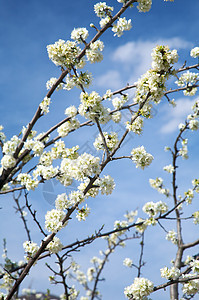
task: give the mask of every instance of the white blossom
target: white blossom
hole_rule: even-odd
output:
[[[56,209],[60,210],[64,210],[70,207],[71,203],[68,200],[68,196],[64,193],[57,195],[57,197],[55,201],[55,205]]]
[[[193,213],[194,220],[194,224],[199,224],[199,211],[197,211]]]
[[[3,144],[3,148],[2,150],[4,154],[9,155],[13,155],[17,147],[21,140],[15,135],[11,138],[11,139]]]
[[[198,130],[199,126],[199,121],[197,120],[192,119],[191,121],[190,119],[188,126],[189,126],[189,130],[190,128],[193,132],[193,130]]]
[[[132,157],[132,161],[136,164],[136,168],[141,167],[139,168],[143,169],[151,164],[152,160],[153,160],[153,156],[151,154],[147,153],[144,147],[145,146],[141,146],[141,147],[134,148],[131,152]]]
[[[147,202],[143,207],[143,211],[149,215],[149,216],[153,217],[157,215],[158,213],[162,214],[168,211],[168,207],[167,204],[161,201],[155,203],[151,201],[152,202]]]
[[[94,10],[97,16],[101,18],[103,18],[107,16],[107,14],[108,14],[112,13],[110,12],[113,11],[113,7],[108,6],[106,3],[107,2],[100,2],[94,5]]]
[[[126,19],[125,17],[118,19],[116,24],[113,24],[112,31],[114,32],[114,36],[118,35],[116,36],[120,37],[123,33],[123,32],[131,29],[132,28],[131,19],[127,20]]]
[[[75,40],[80,43],[81,43],[87,39],[88,35],[88,30],[85,28],[74,28],[72,32],[71,33],[71,39]]]
[[[165,278],[169,280],[175,279],[174,280],[179,277],[180,273],[180,270],[179,269],[175,267],[171,267],[170,269],[167,267],[163,267],[165,268],[160,269],[161,275],[161,277]]]
[[[65,41],[61,39],[58,40],[58,41],[53,44],[48,45],[47,48],[48,55],[49,57],[56,66],[62,66],[69,67],[72,65],[70,64],[75,64],[78,66],[76,62],[76,57],[81,53],[81,49],[76,45],[76,42],[70,41]]]
[[[33,190],[38,186],[39,182],[37,179],[32,179],[31,175],[26,173],[20,173],[17,177],[17,179],[20,183],[21,185],[25,186],[27,190]]]
[[[172,230],[168,232],[166,236],[166,239],[170,241],[174,244],[177,244],[177,233],[173,230]]]
[[[93,276],[95,272],[95,269],[92,267],[90,267],[89,269],[88,267],[87,274],[88,281],[93,281],[94,277]]]
[[[50,78],[46,83],[46,86],[47,90],[51,89],[54,84],[56,83],[57,79],[56,77],[54,77]],[[63,89],[64,84],[62,82],[57,86],[56,90],[58,91],[62,89]]]
[[[27,241],[23,243],[23,247],[25,251],[27,254],[27,256],[25,257],[27,261],[32,257],[35,255],[39,248],[39,247],[36,243],[29,241]]]
[[[112,193],[115,187],[115,183],[113,178],[109,175],[104,175],[104,176],[102,179],[101,177],[99,181],[100,189],[101,193],[104,194],[108,195]]]
[[[39,104],[41,105],[39,105],[41,109],[41,113],[43,114],[47,114],[49,111],[49,107],[51,100],[50,98],[46,97],[45,97],[41,103]]]
[[[133,131],[136,134],[140,135],[142,133],[143,127],[142,129],[143,125],[143,118],[141,117],[137,117],[135,121],[131,124],[128,120],[126,123],[126,127],[129,131]]]
[[[184,294],[190,295],[194,295],[199,292],[199,280],[197,279],[193,279],[195,280],[189,280],[188,282],[184,283],[183,282],[183,286],[182,290]],[[186,275],[182,276],[186,278],[192,277],[188,274]]]
[[[85,92],[84,94],[83,91],[80,95],[81,103],[79,106],[79,113],[83,116],[88,119],[90,119],[95,122],[96,122],[96,118],[98,119],[99,123],[105,124],[106,123],[110,120],[111,117],[109,113],[109,110],[101,104],[102,99],[97,92],[94,91],[89,94]]]
[[[110,134],[106,132],[103,132],[103,135],[105,139],[106,143],[107,146],[109,151],[111,151],[117,146],[118,142],[119,142],[117,133],[115,132],[111,132]],[[100,133],[97,138],[96,138],[94,143],[93,144],[95,148],[95,149],[100,150],[104,150],[105,148],[104,142],[102,137]]]
[[[52,241],[48,244],[46,248],[47,248],[47,251],[48,249],[50,253],[57,253],[62,250],[63,246],[59,238],[55,236]]]
[[[80,209],[78,209],[78,211],[76,215],[76,217],[78,220],[79,221],[83,221],[81,220],[85,221],[87,216],[89,215],[90,211],[90,209],[87,205],[87,203],[84,208],[84,206]]]
[[[60,137],[64,137],[67,136],[70,131],[78,129],[80,127],[80,123],[77,119],[73,117],[74,118],[72,118],[58,127],[57,131]]]
[[[67,116],[72,117],[76,116],[77,112],[77,108],[73,105],[69,106],[67,109],[66,107],[65,113]]]
[[[98,174],[100,170],[99,159],[100,161],[99,157],[95,157],[90,154],[86,153],[82,153],[76,160],[67,159],[69,158],[64,158],[61,163],[60,170],[62,172],[69,176],[74,178],[74,179],[82,181],[87,177],[91,176],[94,174]]]
[[[138,0],[139,5],[138,6],[138,10],[141,12],[147,12],[151,9],[152,1],[153,0]]]
[[[194,59],[195,58],[199,56],[199,47],[196,47],[192,49],[190,53],[190,57],[191,55]]]
[[[103,57],[102,53],[101,52],[103,51],[104,45],[102,41],[98,40],[90,44],[90,48],[86,50],[86,56],[88,61],[92,63],[98,62],[102,61]]]
[[[192,96],[196,94],[197,88],[195,87],[191,87],[194,85],[198,82],[199,78],[199,77],[198,73],[193,73],[195,72],[186,71],[188,72],[183,73],[176,83],[178,86],[182,87],[186,87],[186,90],[182,93],[187,96]]]
[[[46,229],[50,232],[55,232],[55,233],[68,224],[67,223],[66,221],[63,225],[63,220],[66,214],[62,210],[52,209],[52,210],[47,212],[45,216],[45,225]]]
[[[165,171],[172,174],[175,170],[173,166],[171,164],[166,166],[162,169]]]
[[[4,155],[2,159],[1,160],[1,164],[3,168],[4,169],[8,169],[14,167],[16,163],[16,159],[11,155]]]
[[[115,112],[111,114],[111,119],[112,117],[113,122],[118,123],[122,120],[121,119],[122,116],[120,111],[116,111],[118,112]]]
[[[149,280],[145,278],[141,277],[139,278],[135,278],[133,284],[132,284],[124,289],[124,293],[127,298],[132,298],[136,300],[140,300],[144,299],[144,297],[148,296],[153,290],[154,284]]]
[[[192,189],[188,189],[188,191],[186,192],[184,192],[184,194],[186,198],[186,202],[187,204],[191,204],[192,202],[193,197],[194,199],[194,193]]]
[[[102,28],[111,20],[110,16],[106,16],[106,17],[101,19],[99,23],[100,23],[100,27]]]
[[[133,263],[131,259],[129,258],[125,258],[123,262],[123,265],[128,267],[132,267],[132,263]]]
[[[116,97],[112,99],[112,103],[115,109],[120,109],[128,100],[128,95],[127,95],[120,97],[121,98],[117,97]]]

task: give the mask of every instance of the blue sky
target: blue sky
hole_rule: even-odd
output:
[[[46,93],[45,83],[51,77],[59,76],[59,71],[47,56],[46,46],[60,39],[69,39],[71,30],[75,27],[87,27],[91,38],[95,32],[88,27],[90,23],[98,24],[98,20],[93,11],[93,5],[97,2],[90,0],[72,1],[32,0],[0,0],[0,35],[1,39],[0,52],[0,122],[4,127],[8,138],[19,133],[23,125],[27,124]],[[189,56],[190,49],[199,44],[198,34],[199,22],[198,16],[199,6],[199,0],[166,2],[162,0],[154,0],[151,11],[147,13],[139,13],[135,7],[127,12],[125,16],[132,19],[133,28],[130,32],[126,32],[121,38],[114,37],[111,31],[107,32],[102,39],[105,45],[104,60],[101,64],[87,65],[88,69],[93,72],[94,79],[92,88],[102,94],[109,88],[114,90],[135,82],[150,66],[151,59],[150,54],[153,47],[159,43],[167,44],[172,48],[178,49],[181,56],[178,65],[182,65],[186,58],[188,63],[196,63]],[[129,153],[133,147],[144,144],[149,152],[153,154],[155,158],[153,164],[145,172],[138,170],[129,161],[119,162],[107,167],[104,173],[112,175],[116,182],[116,189],[110,197],[101,197],[87,202],[92,211],[87,222],[81,224],[73,220],[73,226],[66,228],[62,235],[68,237],[66,243],[73,241],[75,235],[79,238],[83,238],[97,230],[102,224],[106,224],[105,230],[110,230],[115,219],[121,219],[126,210],[132,210],[139,208],[141,214],[142,205],[147,201],[157,201],[165,199],[149,187],[148,179],[162,176],[169,185],[172,178],[162,172],[162,166],[170,163],[169,154],[164,152],[164,145],[172,145],[177,132],[177,126],[185,117],[189,110],[194,99],[184,98],[182,93],[177,95],[176,100],[178,104],[174,110],[165,101],[155,110],[153,120],[147,121],[144,126],[145,130],[142,137],[131,137],[122,151]],[[104,275],[107,279],[106,283],[101,283],[101,290],[105,299],[124,299],[123,288],[131,283],[135,271],[125,269],[122,265],[122,260],[126,257],[130,257],[136,261],[138,249],[138,241],[132,241],[126,249],[115,253],[105,271]],[[154,230],[150,229],[146,235],[146,247],[144,258],[147,264],[143,271],[143,275],[150,278],[157,284],[163,282],[159,277],[159,268],[169,264],[176,252],[174,246],[167,242],[159,229]],[[12,195],[2,196],[0,215],[0,228],[6,228],[8,250],[13,259],[23,259],[23,250],[21,244],[26,238],[23,232],[23,226],[18,221],[13,209]],[[79,102],[79,89],[69,92],[56,92],[52,98],[52,105],[50,114],[41,120],[36,129],[44,130],[64,118],[64,109],[69,105]],[[197,157],[199,149],[198,133],[188,135],[191,137],[189,147],[191,160],[182,162],[181,166],[182,170],[179,175],[179,193],[190,187],[190,183],[193,178],[198,176],[197,170],[199,166]],[[38,212],[38,216],[42,223],[45,212],[53,207],[46,199],[48,189],[52,199],[60,191],[60,187],[52,183],[51,190],[49,186],[40,187],[36,193],[30,193],[30,198]],[[49,284],[46,278],[46,270],[40,262],[32,271],[24,285],[40,290],[48,288]],[[77,257],[77,261],[82,264],[84,269],[89,265],[89,259],[94,255],[98,255],[98,249],[105,245],[101,242],[97,242],[85,248]],[[87,142],[92,145],[91,139],[96,135],[96,128],[91,128],[92,135],[85,130],[80,134],[66,141],[71,145],[77,145],[84,146]],[[185,232],[187,238],[194,237],[196,233],[189,224]],[[31,221],[33,240],[39,241],[40,237]],[[114,6],[116,11],[121,5],[113,0],[106,3]],[[56,294],[62,291],[57,287],[50,287]],[[160,299],[159,293],[151,295],[153,300]],[[5,234],[5,230],[0,231],[0,244]],[[168,299],[168,294],[161,295],[161,300]],[[40,276],[38,280],[38,269]]]

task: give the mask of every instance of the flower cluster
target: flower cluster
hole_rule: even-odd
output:
[[[78,220],[79,221],[83,221],[81,220],[85,221],[87,216],[89,215],[90,211],[90,209],[87,205],[87,203],[84,208],[84,206],[80,209],[78,209],[78,211],[76,215],[76,217]]]
[[[133,262],[132,261],[130,258],[125,258],[123,262],[123,265],[128,267],[132,267]]]
[[[7,273],[6,272],[3,276],[3,282],[4,283],[0,284],[1,289],[4,289],[8,291],[12,288],[14,282],[14,278]],[[0,296],[2,300],[4,299],[4,295],[6,299],[6,295],[5,295],[1,292],[0,291]]]
[[[188,190],[189,191],[185,192],[184,193],[186,199],[186,203],[188,204],[191,204],[192,202],[193,197],[194,199],[194,193],[192,189],[188,189]]]
[[[161,275],[161,277],[165,278],[169,280],[172,280],[178,278],[180,274],[180,270],[179,269],[175,267],[171,267],[170,269],[167,267],[163,267],[165,268],[160,269]]]
[[[131,157],[132,161],[136,164],[136,168],[141,167],[139,168],[143,169],[151,164],[152,160],[153,160],[153,156],[151,154],[147,153],[144,147],[145,146],[141,146],[141,147],[134,148],[131,152]]]
[[[113,178],[109,175],[104,175],[103,178],[99,178],[97,181],[97,185],[99,181],[100,190],[103,196],[103,194],[104,194],[108,195],[112,193],[115,187],[115,183]]]
[[[56,77],[52,77],[46,82],[46,86],[47,90],[51,89],[53,85],[57,82],[57,78]],[[61,82],[57,87],[56,90],[58,91],[64,88],[64,83]]]
[[[76,116],[77,112],[77,108],[73,105],[69,106],[69,107],[65,109],[65,114],[70,117],[72,117]]]
[[[26,173],[20,173],[17,177],[17,179],[20,183],[21,185],[26,187],[27,190],[33,190],[38,186],[39,182],[37,179],[32,179],[31,175]]]
[[[196,47],[192,49],[190,53],[190,57],[191,55],[194,59],[195,58],[199,56],[199,47]]]
[[[107,16],[108,14],[110,17],[112,10],[113,12],[113,7],[107,5],[106,2],[100,2],[94,5],[94,10],[97,16],[101,18],[103,18]]]
[[[89,49],[86,50],[86,54],[87,60],[91,63],[99,62],[102,61],[103,57],[102,53],[101,52],[103,51],[104,47],[104,45],[102,41],[98,40],[94,42],[90,44],[90,45]]]
[[[196,273],[194,272],[199,273],[199,260],[197,259],[193,259],[190,261],[190,265],[191,267],[193,272]]]
[[[188,125],[190,130],[195,131],[193,130],[198,130],[199,128],[199,121],[195,119],[194,120],[194,116],[193,118],[191,114],[190,118],[188,115],[189,123]]]
[[[120,109],[128,100],[128,95],[126,94],[127,95],[123,95],[120,97],[116,97],[112,99],[112,103],[115,109]]]
[[[62,228],[67,225],[67,222],[63,223],[63,219],[64,219],[66,215],[64,211],[55,209],[51,209],[53,210],[47,212],[45,216],[45,225],[46,229],[50,232],[57,232]]]
[[[163,170],[171,174],[175,171],[174,167],[170,164],[171,165],[164,166]]]
[[[117,146],[118,142],[119,142],[117,133],[115,132],[111,132],[110,134],[106,132],[103,132],[103,135],[105,139],[106,143],[107,146],[109,151],[111,151]],[[98,150],[104,150],[105,148],[104,142],[102,137],[100,133],[97,138],[96,137],[94,144],[93,142],[94,147]]]
[[[115,111],[117,112],[113,112],[111,115],[112,121],[116,123],[119,123],[121,121],[122,115],[120,111]]]
[[[137,7],[140,12],[147,12],[151,9],[152,1],[153,0],[138,0],[139,5],[137,6],[139,7]]]
[[[188,295],[192,295],[192,296],[199,292],[199,281],[198,279],[194,279],[192,280],[191,280],[185,283],[183,283],[183,287],[182,290],[184,294]],[[191,276],[189,274],[182,276],[185,278],[190,278]]]
[[[81,53],[81,49],[76,45],[76,42],[70,41],[65,41],[61,39],[58,40],[58,41],[53,44],[47,46],[47,50],[48,54],[49,57],[56,66],[60,66],[71,67],[71,65],[76,65],[76,67],[82,67],[83,60],[82,59],[79,63],[77,60],[77,56]]]
[[[135,278],[133,284],[129,286],[126,287],[124,291],[125,296],[130,299],[131,298],[135,299],[136,300],[140,300],[152,293],[154,285],[151,281],[145,278],[141,277],[139,278]]]
[[[73,178],[77,180],[83,181],[86,177],[92,176],[93,174],[97,174],[100,172],[100,168],[99,161],[100,161],[99,157],[95,157],[90,154],[86,153],[82,153],[77,159],[73,160],[66,158],[63,159],[61,163],[60,170],[62,173],[68,175]]]
[[[3,144],[3,149],[2,149],[4,154],[9,155],[13,155],[15,151],[21,140],[15,135],[11,138],[11,139]]]
[[[63,85],[63,89],[70,90],[74,87],[76,86],[78,88],[82,89],[82,87],[89,87],[89,86],[92,82],[92,74],[86,71],[87,72],[80,72],[80,75],[77,71],[75,75],[68,74],[65,79],[66,83]]]
[[[126,127],[129,131],[133,131],[136,134],[140,135],[142,133],[143,127],[143,118],[138,116],[132,124],[128,121],[126,123]]]
[[[36,243],[29,241],[27,241],[23,243],[23,247],[25,251],[27,254],[27,256],[25,257],[27,261],[32,257],[35,255],[39,248],[39,247]]]
[[[87,39],[88,35],[88,30],[85,28],[74,28],[74,29],[71,33],[71,39],[72,39],[80,43],[81,43]]]
[[[184,94],[186,96],[193,96],[197,92],[197,88],[196,87],[192,87],[198,82],[199,78],[199,77],[198,73],[194,73],[194,72],[187,71],[186,73],[182,74],[180,78],[176,82],[177,85],[181,87],[186,87],[186,91],[185,89]]]
[[[105,25],[106,27],[106,25],[111,19],[111,17],[110,16],[106,16],[106,17],[101,19],[99,23],[101,28],[103,28]]]
[[[176,50],[170,51],[168,46],[158,46],[153,49],[152,56],[152,69],[149,70],[138,80],[137,85],[136,94],[134,100],[137,103],[143,103],[147,102],[147,107],[145,103],[144,108],[140,111],[144,117],[151,117],[151,106],[148,102],[150,100],[157,104],[159,103],[166,89],[165,84],[168,77],[171,72],[171,68],[174,63],[178,61],[178,56]]]
[[[126,19],[125,17],[118,19],[116,24],[113,24],[112,31],[114,32],[114,36],[116,36],[120,37],[123,33],[125,31],[127,31],[131,29],[132,28],[131,19],[127,20]]]
[[[183,139],[181,142],[182,146],[182,148],[180,148],[178,153],[179,153],[180,156],[184,159],[188,159],[188,149],[187,144],[188,140],[187,139]]]
[[[160,177],[155,178],[157,179],[149,179],[149,182],[152,188],[156,189],[159,193],[164,194],[167,198],[170,194],[169,193],[169,189],[164,188],[163,181],[164,180]]]
[[[194,224],[199,224],[199,211],[197,211],[193,213],[194,220]]]
[[[153,50],[151,55],[152,57],[152,68],[157,71],[162,72],[169,72],[169,69],[170,71],[172,65],[178,61],[178,57],[177,50],[173,50],[171,51],[168,46],[164,46],[160,45],[161,46],[156,46]]]
[[[4,142],[6,138],[5,134],[2,132],[2,131],[4,127],[1,125],[0,126],[0,140]]]
[[[153,202],[147,202],[143,207],[143,211],[149,215],[150,217],[154,217],[155,216],[159,213],[159,214],[163,214],[168,211],[168,207],[167,204],[161,201],[155,203]]]
[[[77,119],[73,117],[74,118],[72,118],[58,127],[57,131],[60,137],[64,137],[68,135],[69,132],[77,129],[80,127],[80,123]]]
[[[83,116],[88,119],[90,119],[95,122],[96,122],[96,117],[100,123],[104,124],[108,122],[110,120],[111,116],[110,116],[108,108],[105,108],[102,104],[101,102],[102,100],[100,96],[97,92],[94,91],[89,94],[85,92],[84,94],[83,91],[80,95],[81,103],[79,106],[79,113]]]
[[[173,230],[172,230],[168,232],[166,236],[166,239],[171,241],[173,244],[177,244],[178,240],[177,239],[177,233]]]
[[[3,169],[8,169],[14,167],[16,163],[16,159],[11,155],[4,155],[2,159],[1,160],[1,164]]]
[[[45,146],[44,143],[38,140],[39,138],[38,136],[33,139],[28,139],[24,144],[24,149],[27,150],[31,150],[33,151],[35,156],[39,156],[41,155],[43,151]]]
[[[46,248],[47,248],[47,251],[48,249],[50,253],[57,253],[62,250],[63,246],[59,238],[55,236],[52,241],[48,244]]]
[[[47,114],[49,111],[49,107],[51,100],[50,98],[46,97],[45,97],[42,102],[41,102],[39,106],[40,106],[41,112],[43,114]]]
[[[34,180],[38,180],[36,179],[40,176],[43,180],[44,179],[48,180],[55,177],[59,174],[59,168],[57,167],[53,167],[52,165],[48,166],[42,165],[39,164],[35,170],[33,172],[33,176]]]

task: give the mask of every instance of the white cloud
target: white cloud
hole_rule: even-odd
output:
[[[169,107],[165,105],[161,112],[164,116],[165,124],[160,128],[160,132],[166,134],[174,132],[178,127],[179,124],[185,121],[187,115],[191,113],[191,107],[193,106],[194,102],[194,101],[192,98],[191,100],[188,98],[181,98],[176,101],[176,107],[174,108],[170,106]]]
[[[160,44],[167,45],[171,48],[184,49],[192,47],[192,43],[177,37],[173,38],[167,39],[161,39],[154,41],[138,41],[134,42],[134,41],[130,42],[118,47],[114,52],[112,56],[112,60],[115,61],[130,64],[134,64],[135,62],[137,65],[141,58],[142,59],[146,60],[146,56],[151,58],[151,51],[153,47]]]
[[[96,82],[97,86],[102,87],[113,89],[117,89],[122,86],[123,83],[121,79],[120,73],[116,70],[111,70],[105,73],[105,74],[100,76],[96,78]]]
[[[112,54],[111,59],[115,62],[121,63],[123,67],[131,72],[128,82],[132,82],[136,81],[139,76],[147,71],[147,70],[151,65],[151,54],[152,50],[155,46],[159,44],[168,45],[172,50],[173,48],[180,49],[186,49],[192,47],[192,43],[177,37],[173,38],[167,39],[161,39],[154,41],[144,41],[140,40],[135,42],[134,41],[130,42],[118,47]]]

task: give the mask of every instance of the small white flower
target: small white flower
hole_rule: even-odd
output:
[[[167,171],[167,172],[172,174],[174,171],[175,170],[173,166],[171,164],[166,166],[162,169],[165,171]]]
[[[132,157],[132,161],[136,164],[136,168],[141,167],[139,168],[143,169],[151,164],[152,160],[153,160],[153,156],[151,154],[147,153],[144,147],[145,146],[141,146],[141,147],[134,148],[131,152]]]
[[[132,263],[133,263],[131,259],[129,258],[125,258],[123,262],[123,265],[128,267],[132,267]]]
[[[192,49],[190,53],[190,57],[191,55],[194,59],[195,58],[199,56],[199,47],[196,47]]]

